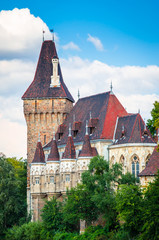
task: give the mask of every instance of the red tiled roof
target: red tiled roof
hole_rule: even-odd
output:
[[[91,113],[92,119],[95,119],[95,128],[93,132],[90,136],[90,140],[99,139],[113,139],[113,135],[115,127],[117,115],[118,116],[128,115],[126,111],[118,100],[115,96],[116,95],[111,95],[110,92],[107,92],[99,94],[79,99],[77,103],[76,103],[64,122],[63,124],[67,127],[66,128],[60,141],[57,142],[58,145],[61,145],[66,144],[69,130],[69,124],[70,122],[72,127],[73,126],[74,120],[74,114],[76,117],[76,121],[81,122],[80,126],[80,130],[78,131],[77,135],[74,139],[74,142],[82,142],[84,141],[85,131],[85,122],[90,119],[90,111]],[[51,146],[49,142],[45,147],[46,148]],[[56,133],[56,140],[58,140],[58,137]],[[94,120],[93,123],[94,125]]]
[[[72,136],[68,136],[67,142],[64,153],[63,154],[62,159],[76,159],[76,153],[74,144]]]
[[[59,161],[59,159],[60,159],[58,150],[56,140],[51,139],[53,140],[52,141],[51,150],[49,155],[47,161]]]
[[[114,145],[120,144],[131,143],[155,143],[148,129],[146,127],[146,134],[144,134],[145,132],[144,127],[145,129],[145,124],[143,120],[140,115],[141,114],[132,114],[123,117],[119,117],[115,135],[115,141]],[[124,125],[124,136],[122,133],[122,128]]]
[[[109,100],[107,108],[107,110],[106,114],[103,128],[101,136],[101,138],[108,139],[113,139],[114,132],[115,128],[116,122],[117,117],[122,116],[128,115],[125,109],[121,104],[114,94],[110,94],[109,96]]]
[[[156,146],[151,156],[150,157],[149,161],[146,167],[139,175],[140,177],[143,176],[152,176],[156,175],[158,170],[159,170],[159,152],[157,152],[157,146]]]
[[[37,145],[36,150],[34,155],[34,159],[33,159],[32,163],[45,163],[45,157],[41,142],[37,142]]]
[[[89,135],[85,135],[84,140],[84,141],[81,152],[80,151],[79,157],[90,157],[98,155],[96,154],[95,153],[95,152],[93,148],[91,146],[90,142]]]
[[[60,78],[60,87],[50,87],[52,73],[53,71],[52,60],[54,57],[58,58],[56,50],[55,43],[52,41],[44,41],[42,45],[42,46],[36,71],[35,76],[33,81],[22,97],[22,99],[26,99],[49,98],[66,98],[73,102],[74,102],[74,100],[67,88],[63,80],[62,73],[61,74],[60,64],[58,64],[58,71]]]

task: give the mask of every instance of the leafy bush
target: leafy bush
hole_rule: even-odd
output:
[[[24,225],[17,227],[19,226],[14,226],[13,228],[8,230],[5,237],[6,240],[38,240],[43,240],[41,236],[41,232],[43,225],[42,227],[42,223],[38,222],[28,222],[30,223],[22,224]]]

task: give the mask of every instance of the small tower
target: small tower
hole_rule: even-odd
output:
[[[54,197],[52,196],[58,197],[60,194],[60,162],[60,158],[58,150],[57,145],[55,138],[55,133],[53,133],[53,138],[51,144],[51,148],[50,153],[47,160],[46,167],[46,186],[48,197],[49,198]]]
[[[88,128],[88,121],[86,121],[86,133],[85,135],[83,144],[81,152],[79,154],[78,161],[77,159],[78,173],[78,180],[79,182],[81,178],[81,174],[83,171],[88,169],[88,164],[89,166],[90,160],[91,158],[98,155],[97,151],[95,147],[91,147],[90,138],[89,139]]]
[[[69,124],[69,134],[66,145],[65,150],[62,157],[61,162],[60,168],[61,180],[61,192],[66,192],[67,188],[75,187],[76,185],[76,153],[74,144],[71,132],[71,127]]]
[[[41,214],[39,210],[44,206],[44,201],[46,189],[45,188],[45,167],[46,163],[45,162],[45,158],[41,142],[39,137],[37,144],[36,149],[33,160],[31,164],[31,168],[30,170],[31,174],[30,183],[30,199],[31,201],[30,206],[30,210],[32,210],[32,220],[35,221],[39,220]]]
[[[55,43],[52,41],[43,41],[42,46],[33,82],[30,85],[22,97],[23,102],[24,114],[27,125],[27,160],[28,164],[27,179],[27,202],[29,208],[30,190],[30,169],[29,165],[32,161],[35,152],[38,135],[39,130],[40,132],[42,145],[44,145],[51,140],[52,136],[52,129],[54,128],[55,132],[57,131],[58,125],[62,123],[65,118],[72,108],[74,100],[67,88],[63,80],[60,66],[58,56],[56,50]]]

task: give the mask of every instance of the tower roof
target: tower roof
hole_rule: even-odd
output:
[[[57,51],[56,50],[55,44],[54,42],[49,40],[50,41],[45,41],[43,42],[38,62],[33,82],[30,85],[22,97],[23,101],[24,99],[51,98],[66,98],[71,101],[74,102],[74,100],[67,88],[63,80],[62,74],[61,71],[60,65],[58,62],[58,73],[60,77],[60,87],[50,87],[51,79],[51,77],[53,73],[53,68],[52,59],[56,58],[58,59]]]
[[[79,157],[92,157],[97,155],[98,154],[96,148],[91,147],[89,136],[90,135],[85,135],[84,140],[84,141],[81,152],[80,151]]]
[[[51,150],[49,155],[47,161],[59,161],[59,154],[56,141],[55,139],[52,139]]]
[[[146,167],[139,175],[140,177],[145,176],[152,176],[156,175],[158,170],[159,170],[159,152],[157,152],[157,146],[156,146],[151,156],[150,157],[150,158]]]
[[[64,153],[63,154],[62,159],[76,159],[76,153],[74,144],[72,136],[68,136],[67,142]]]
[[[41,142],[39,141],[38,140],[36,150],[34,155],[34,159],[33,159],[32,163],[45,163],[45,157]]]

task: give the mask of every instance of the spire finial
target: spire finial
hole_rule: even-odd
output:
[[[38,142],[42,142],[40,140],[40,132],[39,130],[38,137]]]
[[[71,123],[69,123],[69,137],[72,136],[71,133]]]
[[[111,80],[110,89],[110,93],[112,94],[113,93],[112,89],[113,89],[112,81]]]
[[[90,110],[90,119],[92,119],[92,115]]]
[[[43,30],[42,34],[43,32],[43,43],[44,41],[44,37],[45,31]]]
[[[140,114],[140,109],[138,109],[138,113]]]
[[[122,125],[122,130],[124,133],[124,125]]]
[[[80,92],[78,88],[78,100],[80,97]]]
[[[146,131],[146,127],[145,118],[144,119],[144,131]]]
[[[84,135],[88,135],[88,120],[86,120],[86,134]]]
[[[55,135],[54,126],[53,129],[53,140],[55,140]]]
[[[52,34],[52,40],[54,43],[54,30],[52,29],[50,29],[50,31]]]

